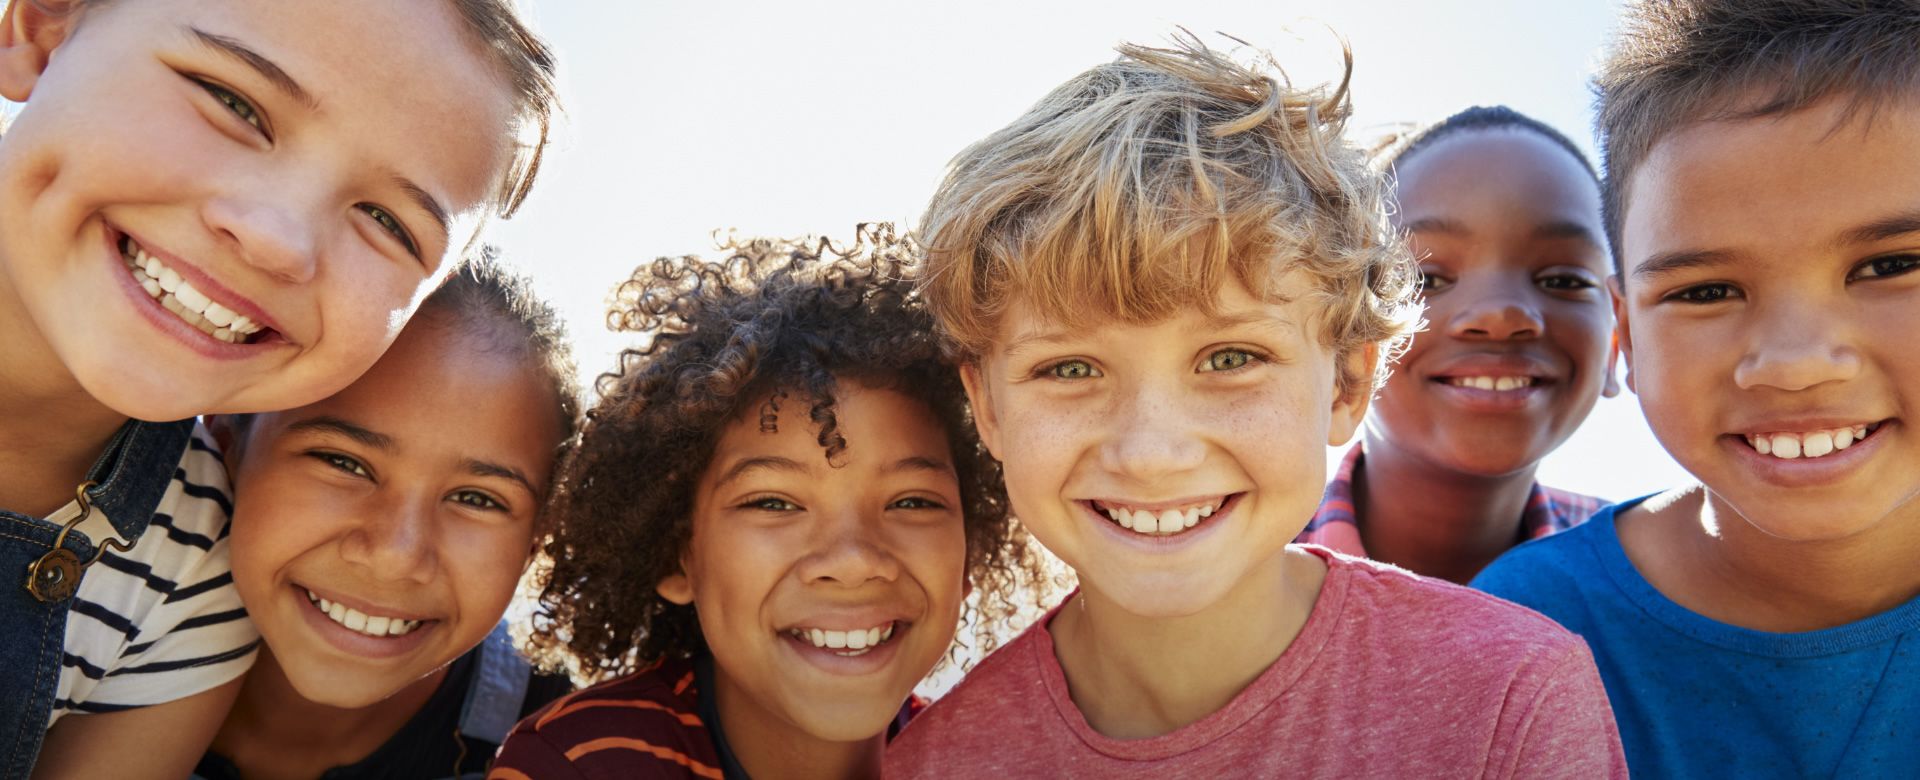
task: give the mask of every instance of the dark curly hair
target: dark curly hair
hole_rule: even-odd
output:
[[[598,377],[599,403],[589,412],[579,442],[560,467],[549,512],[556,522],[533,576],[540,593],[525,645],[537,662],[589,682],[634,671],[663,659],[692,657],[706,648],[693,608],[662,599],[654,587],[676,571],[689,540],[695,486],[710,460],[721,428],[755,402],[763,430],[773,424],[782,401],[803,401],[830,464],[848,447],[834,416],[836,378],[902,391],[929,404],[948,437],[961,495],[972,596],[964,618],[982,655],[994,645],[993,628],[1022,610],[1026,584],[1040,580],[1039,562],[1025,532],[1009,515],[1000,467],[978,440],[956,369],[944,358],[931,316],[909,277],[919,250],[889,225],[859,225],[853,244],[844,248],[824,239],[723,241],[724,259],[662,258],[643,265],[616,289],[608,316],[610,329],[640,333],[641,345],[621,352],[617,370]]]

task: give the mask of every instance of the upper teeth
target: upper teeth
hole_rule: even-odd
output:
[[[353,631],[375,637],[388,637],[405,635],[417,629],[424,621],[382,616],[370,616],[339,603],[326,600],[308,589],[307,594],[311,602],[332,620]]]
[[[1818,458],[1849,447],[1854,442],[1865,438],[1878,424],[1870,425],[1860,425],[1802,433],[1784,432],[1746,435],[1747,442],[1760,454],[1783,459]]]
[[[889,639],[894,631],[894,622],[890,622],[869,629],[844,631],[813,628],[795,628],[788,630],[792,635],[817,647],[845,651],[837,654],[845,656],[862,655]]]
[[[131,237],[126,237],[123,247],[123,258],[137,281],[147,293],[160,302],[163,307],[183,320],[217,339],[231,343],[239,343],[260,330],[260,325],[213,301],[182,278],[174,269],[168,268],[136,244]]]
[[[1530,377],[1521,377],[1505,376],[1499,377],[1481,376],[1448,378],[1448,383],[1454,386],[1467,387],[1484,390],[1506,391],[1515,390],[1532,386],[1536,381]]]
[[[1118,525],[1138,533],[1160,535],[1176,533],[1195,526],[1202,519],[1208,517],[1216,511],[1219,501],[1198,505],[1160,510],[1135,509],[1131,510],[1122,506],[1104,505],[1099,507]]]

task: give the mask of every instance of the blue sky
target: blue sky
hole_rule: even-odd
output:
[[[568,115],[535,194],[518,217],[495,228],[492,236],[568,315],[588,374],[607,368],[624,338],[605,333],[601,308],[607,292],[641,261],[662,255],[705,252],[716,228],[768,235],[845,234],[859,221],[915,219],[953,153],[1012,118],[1053,86],[1088,66],[1110,59],[1118,41],[1161,41],[1179,25],[1203,34],[1225,32],[1273,51],[1297,83],[1321,81],[1338,76],[1338,32],[1354,49],[1355,128],[1362,138],[1399,123],[1434,120],[1471,104],[1505,103],[1555,125],[1591,150],[1588,76],[1617,14],[1612,0],[1405,2],[1366,0],[1295,2],[1069,2],[985,0],[965,3],[582,3],[575,0],[532,0],[534,20],[561,54]],[[1650,437],[1630,394],[1600,404],[1579,435],[1542,465],[1542,481],[1613,498],[1630,497],[1676,483],[1682,475]]]

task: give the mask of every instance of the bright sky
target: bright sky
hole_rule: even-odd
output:
[[[1472,104],[1504,103],[1548,122],[1591,149],[1588,75],[1615,19],[1614,0],[1316,0],[1291,2],[982,0],[933,4],[882,2],[581,3],[574,0],[531,0],[536,24],[560,52],[568,118],[533,196],[520,215],[491,234],[569,316],[586,373],[598,374],[625,340],[604,331],[604,297],[639,263],[657,256],[709,252],[712,230],[736,227],[742,234],[846,236],[858,221],[914,221],[954,152],[1010,120],[1067,77],[1109,58],[1120,41],[1160,42],[1179,25],[1200,33],[1225,32],[1273,51],[1298,83],[1337,77],[1338,51],[1329,27],[1352,44],[1357,128],[1367,135],[1401,122],[1430,121]],[[1544,462],[1539,478],[1556,486],[1623,500],[1685,479],[1653,439],[1631,394],[1601,402],[1578,435]]]

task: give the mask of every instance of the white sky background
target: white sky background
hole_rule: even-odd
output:
[[[832,2],[620,2],[530,0],[536,25],[560,53],[568,115],[532,197],[519,215],[490,234],[569,317],[586,376],[605,370],[626,338],[605,332],[605,296],[639,263],[657,256],[709,252],[714,229],[737,228],[744,235],[848,234],[856,222],[890,220],[907,226],[918,216],[953,153],[1015,117],[1054,86],[1091,65],[1111,59],[1116,42],[1161,42],[1179,25],[1200,33],[1223,31],[1273,51],[1299,84],[1338,77],[1338,50],[1328,26],[1350,41],[1354,54],[1355,127],[1368,136],[1396,123],[1437,119],[1468,105],[1504,103],[1552,124],[1591,150],[1588,75],[1614,24],[1615,0],[1318,0],[1289,2],[976,0],[964,3]],[[1601,403],[1577,435],[1543,463],[1539,478],[1548,484],[1621,500],[1677,483],[1685,478],[1652,438],[1630,393]]]

